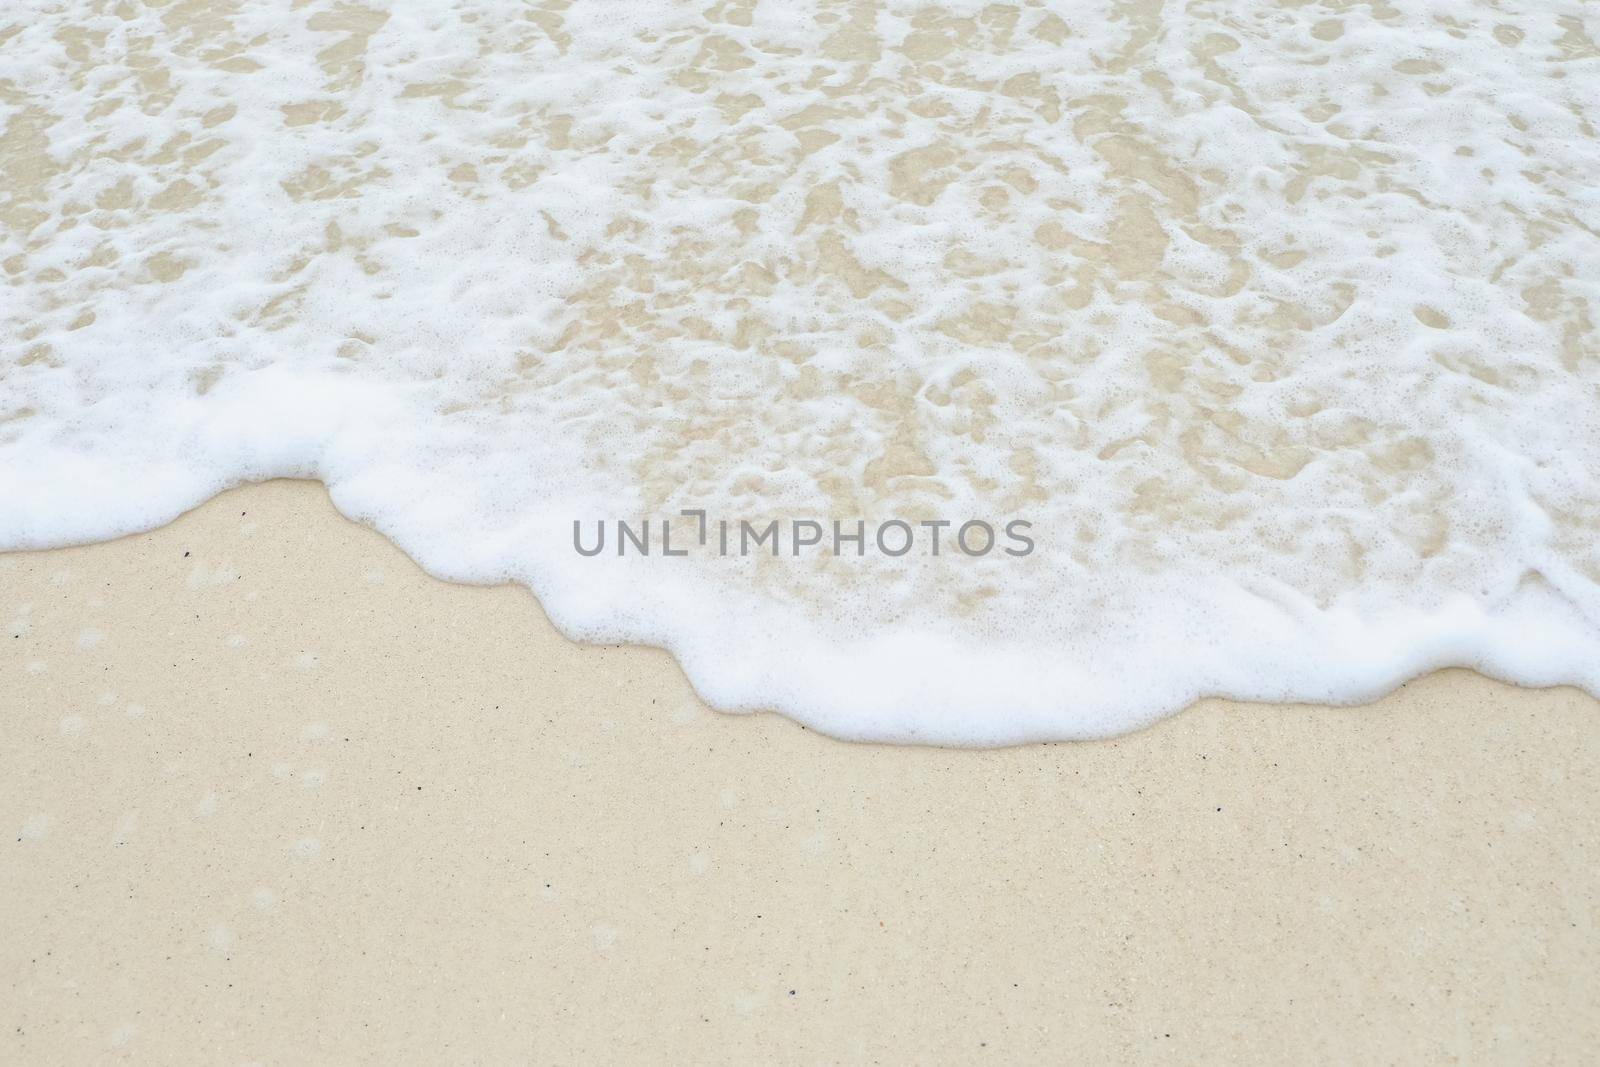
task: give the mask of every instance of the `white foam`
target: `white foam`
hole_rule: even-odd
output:
[[[1597,16],[1582,3],[1508,3],[1492,11],[1409,2],[1343,10],[1255,4],[751,4],[413,2],[389,12],[323,1],[226,13],[198,1],[98,15],[81,4],[33,0],[0,24],[0,224],[0,548],[44,547],[106,538],[164,523],[230,484],[285,475],[323,479],[344,512],[373,524],[441,577],[526,583],[570,636],[666,645],[710,702],[727,709],[775,708],[840,736],[966,743],[1099,735],[1135,727],[1207,693],[1271,700],[1361,701],[1434,666],[1465,665],[1523,684],[1600,686],[1600,217]],[[1038,547],[1029,557],[586,558],[572,551],[572,520],[670,518],[689,507],[731,520],[1027,519]]]

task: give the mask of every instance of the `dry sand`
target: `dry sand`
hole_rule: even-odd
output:
[[[1156,1060],[1584,1062],[1600,1039],[1600,848],[1597,844],[1598,704],[1576,690],[1522,691],[1458,670],[1432,676],[1359,710],[1205,703],[1140,734],[1113,741],[965,752],[842,744],[773,716],[729,717],[707,711],[663,651],[576,647],[555,632],[523,589],[458,587],[429,578],[381,536],[338,517],[318,485],[279,481],[228,493],[163,529],[109,544],[0,557],[0,831],[0,1062],[43,1063],[115,1059],[215,1062],[669,1059],[867,1061],[1144,1057]]]

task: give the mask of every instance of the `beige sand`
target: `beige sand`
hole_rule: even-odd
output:
[[[727,717],[706,710],[662,651],[576,647],[557,635],[524,590],[457,587],[428,578],[382,537],[338,517],[316,484],[279,482],[228,493],[166,528],[111,544],[0,558],[1,827],[0,1062],[44,1063],[116,1058],[218,1062],[665,1059],[880,1061],[1134,1056],[1158,1059],[1582,1062],[1600,1039],[1600,847],[1596,843],[1600,724],[1595,701],[1573,690],[1519,691],[1458,670],[1429,677],[1363,710],[1207,704],[1121,741],[972,752],[840,744],[773,716]]]

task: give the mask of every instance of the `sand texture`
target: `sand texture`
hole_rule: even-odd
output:
[[[1112,741],[973,751],[845,745],[773,716],[727,717],[705,709],[663,651],[573,646],[553,630],[525,590],[456,586],[431,579],[379,535],[339,517],[315,483],[274,482],[227,493],[161,530],[95,546],[0,557],[0,846],[0,1062],[37,1064],[111,1061],[239,1063],[674,1060],[847,1062],[1134,1057],[1170,1062],[1585,1062],[1600,1038],[1597,702],[1574,690],[1520,691],[1459,670],[1430,675],[1369,708],[1341,709],[1205,703],[1146,731]]]

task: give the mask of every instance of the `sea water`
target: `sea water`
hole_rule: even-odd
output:
[[[1518,683],[1600,685],[1600,10],[1580,2],[1171,3],[407,0],[403,3],[17,0],[0,17],[0,548],[68,545],[150,528],[236,483],[287,475],[324,480],[337,504],[447,579],[527,584],[569,636],[667,646],[708,701],[725,709],[773,708],[845,737],[972,744],[1101,735],[1131,728],[1209,694],[1266,700],[1361,701],[1433,667],[1462,664]],[[782,535],[749,551],[718,551],[718,522]],[[654,530],[650,551],[613,535],[597,554],[576,551],[619,523]],[[950,541],[973,521],[998,535],[984,553]]]

